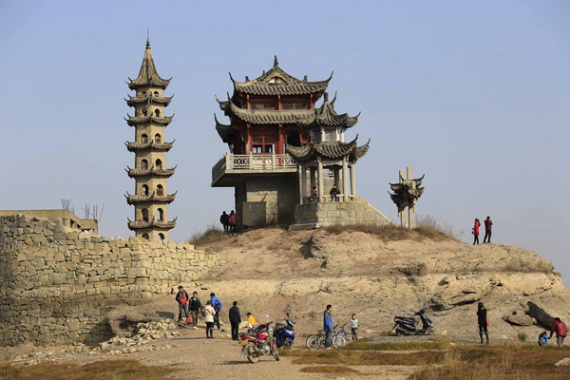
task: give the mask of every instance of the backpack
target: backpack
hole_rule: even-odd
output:
[[[180,293],[179,302],[181,304],[186,304],[188,300],[187,293],[184,291],[181,295]]]

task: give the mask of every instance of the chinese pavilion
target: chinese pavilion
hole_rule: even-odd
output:
[[[134,97],[129,95],[129,99],[125,99],[128,106],[134,108],[134,116],[128,115],[127,121],[128,125],[135,128],[135,142],[125,142],[128,151],[135,153],[135,168],[126,167],[129,177],[135,179],[135,195],[125,194],[127,204],[135,206],[135,221],[128,220],[128,226],[130,230],[135,231],[136,236],[146,239],[168,239],[168,231],[175,227],[176,219],[169,221],[167,207],[175,198],[176,193],[172,194],[167,194],[167,179],[174,174],[175,168],[166,168],[166,153],[172,148],[173,142],[165,142],[165,127],[169,125],[173,116],[164,116],[164,108],[170,104],[172,97],[164,97],[163,92],[168,86],[172,78],[164,79],[159,76],[155,66],[149,41],[147,40],[144,56],[138,77],[127,82],[130,89],[136,92]]]
[[[230,75],[234,88],[233,95],[224,101],[218,100],[219,107],[230,120],[230,124],[221,124],[215,115],[216,129],[223,142],[228,144],[230,152],[224,155],[212,169],[212,187],[235,187],[235,206],[241,226],[261,226],[270,224],[295,225],[315,224],[322,225],[337,223],[344,214],[338,213],[338,219],[331,219],[336,209],[348,210],[345,202],[356,201],[354,167],[357,160],[365,155],[369,147],[369,143],[359,147],[356,138],[348,144],[344,142],[345,131],[357,124],[358,116],[338,115],[334,108],[335,99],[329,101],[326,91],[333,74],[327,80],[309,81],[306,75],[302,81],[288,74],[279,67],[278,60],[275,56],[273,67],[252,81],[246,76],[244,82],[237,81]],[[338,186],[338,202],[333,204],[328,194],[333,185]],[[309,190],[315,188],[316,196],[308,198]],[[324,202],[329,202],[326,208],[330,213],[322,213]],[[322,97],[323,101],[319,108],[315,105]],[[381,215],[382,223],[389,221]],[[353,218],[350,222],[364,222]],[[353,217],[355,208],[351,207]]]

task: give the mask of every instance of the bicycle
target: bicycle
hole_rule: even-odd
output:
[[[307,348],[311,350],[315,350],[325,346],[326,336],[326,332],[323,330],[319,330],[319,333],[316,335],[312,335],[307,338],[306,343]],[[333,347],[341,347],[346,345],[346,338],[348,334],[344,329],[345,324],[341,328],[341,330],[335,333],[334,330],[338,327],[338,323],[333,329],[333,333],[331,339],[331,343]]]
[[[345,331],[344,327],[345,327],[347,323],[346,323],[341,326],[341,330],[335,333],[333,333],[332,340],[331,338],[333,346],[337,347],[341,347],[346,346],[348,339],[348,333]],[[333,330],[334,331],[338,325],[338,323]]]

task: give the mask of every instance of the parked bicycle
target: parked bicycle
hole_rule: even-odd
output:
[[[318,334],[309,336],[306,341],[307,348],[311,350],[315,350],[325,346],[326,336],[326,332],[323,330],[319,330]],[[346,338],[348,337],[348,333],[344,329],[345,323],[338,332],[334,332],[338,326],[338,323],[333,329],[333,333],[331,339],[331,343],[333,347],[341,347],[346,345]]]

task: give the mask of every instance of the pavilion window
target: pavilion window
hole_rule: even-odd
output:
[[[159,233],[158,236],[160,239],[161,240],[165,240],[165,235],[163,233]]]
[[[157,133],[156,135],[155,133],[155,142],[158,144],[162,143],[161,142],[161,135]]]
[[[163,221],[164,219],[164,212],[162,208],[158,208],[160,209],[157,209],[157,213],[156,218],[158,221]]]
[[[143,221],[148,222],[149,220],[149,216],[148,209],[144,208],[143,210],[142,208],[142,217]]]
[[[148,170],[148,161],[144,159],[141,162],[141,170]]]
[[[158,109],[156,109],[155,112],[154,111],[156,117],[160,117],[160,110]]]
[[[142,112],[143,116],[147,116],[147,109],[143,109]]]
[[[144,196],[148,196],[149,189],[147,185],[143,185],[142,188],[142,195]]]
[[[147,143],[148,141],[148,136],[146,134],[142,134],[141,138],[141,142],[143,143]]]
[[[159,184],[156,188],[156,192],[157,196],[163,196],[164,191],[163,186]]]
[[[142,236],[142,238],[146,240],[150,240],[148,233],[144,233]]]
[[[155,162],[155,165],[157,169],[162,169],[162,161],[159,159],[158,158]]]
[[[159,96],[159,92],[158,91],[154,91],[154,95]]]

